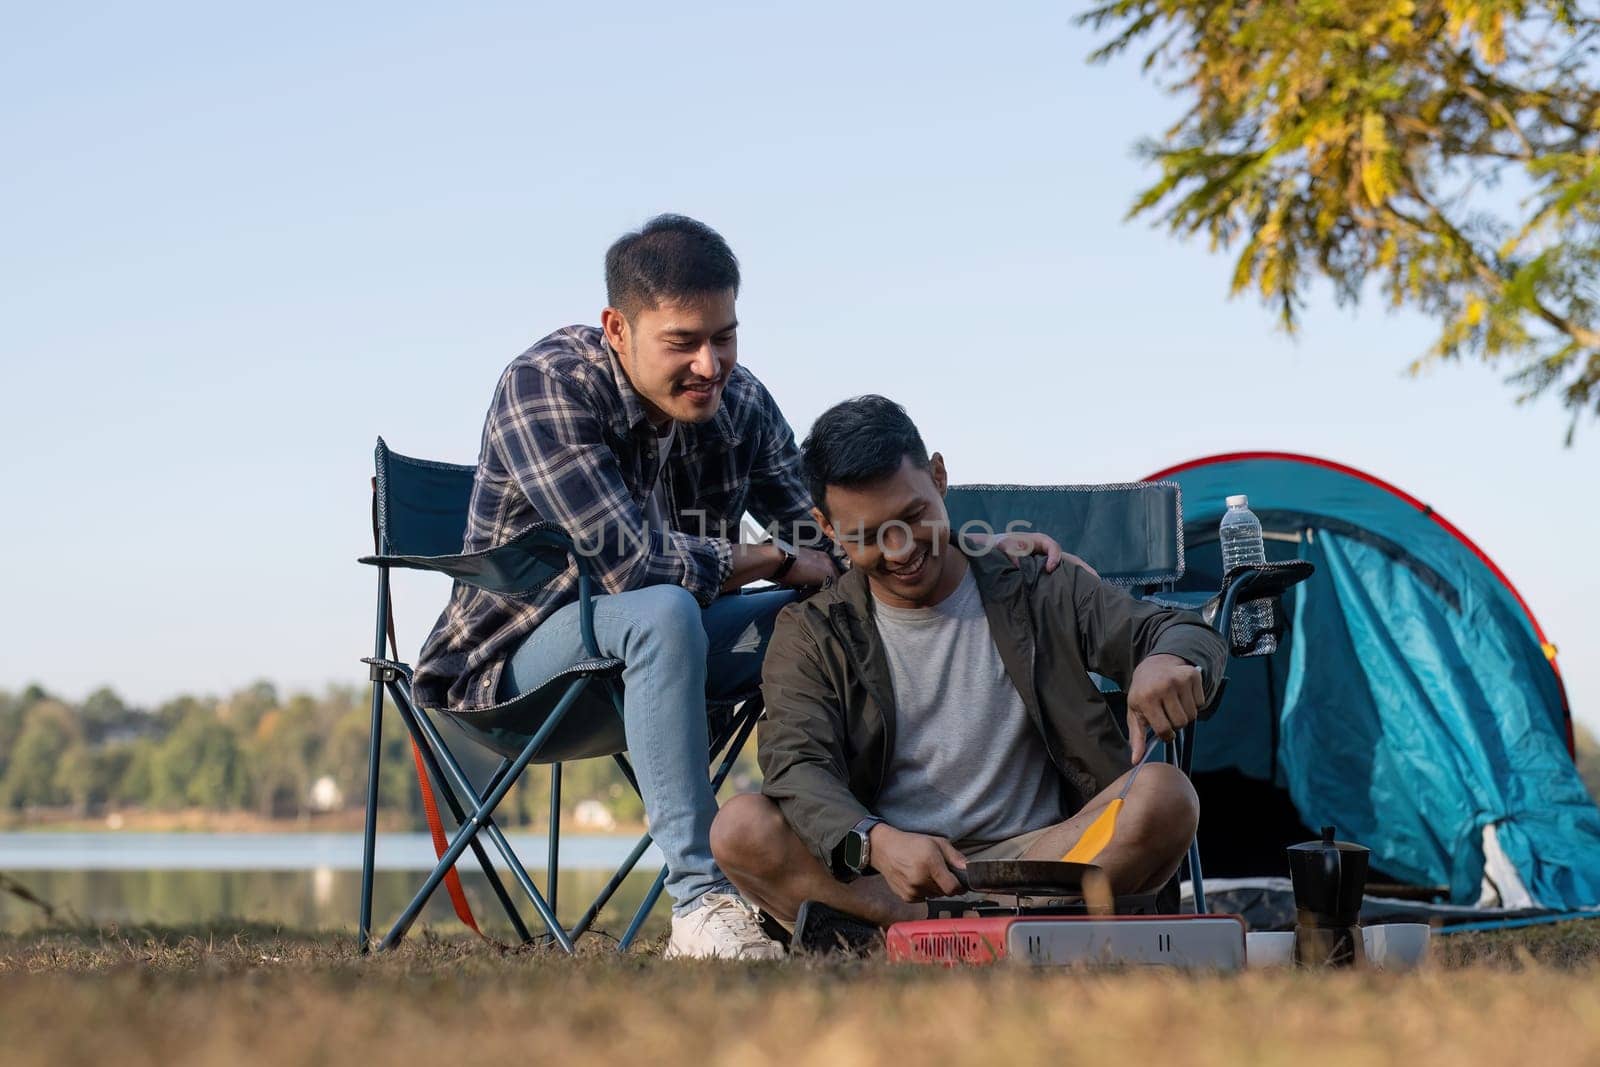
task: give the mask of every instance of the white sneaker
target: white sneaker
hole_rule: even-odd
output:
[[[719,958],[749,960],[776,960],[784,957],[783,947],[765,935],[755,911],[736,895],[725,893],[708,893],[703,896],[699,907],[684,915],[674,915],[671,921],[671,936],[663,954],[663,958]]]

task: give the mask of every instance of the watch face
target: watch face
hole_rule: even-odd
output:
[[[843,852],[846,865],[854,870],[860,870],[863,866],[863,851],[864,835],[852,829],[845,838]]]

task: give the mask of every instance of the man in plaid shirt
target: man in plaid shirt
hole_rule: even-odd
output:
[[[579,543],[603,592],[593,602],[599,653],[624,660],[624,729],[653,835],[666,858],[674,915],[667,955],[772,958],[782,955],[711,857],[709,836],[716,805],[707,777],[707,702],[733,702],[757,691],[764,650],[779,610],[797,598],[795,590],[828,584],[837,568],[814,526],[793,434],[766,388],[737,361],[735,302],[740,280],[737,259],[718,233],[691,219],[666,214],[618,240],[606,255],[607,299],[599,328],[575,326],[556,331],[515,359],[500,378],[485,424],[463,551],[478,551],[506,542],[536,520],[558,523]],[[419,703],[465,716],[536,689],[584,653],[579,628],[576,567],[532,597],[518,600],[458,584],[419,656],[413,691]],[[738,526],[745,511],[788,541],[740,544]],[[1017,539],[1006,550],[1058,553],[1053,541]],[[781,587],[753,595],[718,597],[762,578]]]

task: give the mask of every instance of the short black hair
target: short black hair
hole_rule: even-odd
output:
[[[649,220],[638,231],[625,234],[612,244],[605,256],[607,301],[631,322],[639,311],[658,307],[662,301],[704,296],[729,290],[738,293],[740,278],[738,261],[727,242],[713,229],[694,219],[674,214],[661,214]]]
[[[929,456],[919,431],[902,406],[880,395],[864,395],[835,404],[816,420],[802,445],[802,466],[814,504],[827,515],[825,498],[828,485],[856,489],[886,479],[899,470],[906,457],[923,470],[930,468]]]

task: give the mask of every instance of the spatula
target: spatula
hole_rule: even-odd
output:
[[[1061,857],[1063,862],[1092,863],[1113,839],[1118,816],[1124,805],[1125,798],[1139,772],[1148,761],[1155,750],[1156,737],[1153,730],[1147,732],[1145,752],[1128,777],[1119,793],[1084,831],[1072,848]]]

